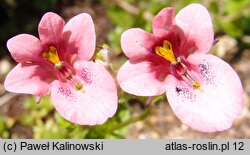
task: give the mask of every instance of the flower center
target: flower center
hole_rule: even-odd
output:
[[[84,91],[83,86],[83,85],[73,74],[74,69],[66,62],[65,61],[61,61],[58,55],[57,49],[53,46],[50,46],[49,49],[49,51],[45,52],[42,53],[42,57],[54,65],[54,70],[56,75],[59,80],[68,82],[69,84],[74,86],[76,90],[80,90]]]
[[[160,56],[164,58],[168,61],[174,64],[178,64],[177,63],[175,56],[173,52],[171,43],[169,41],[165,40],[163,42],[163,46],[159,46],[155,47],[155,53]]]
[[[51,46],[50,45],[49,50],[48,52],[45,52],[42,54],[43,58],[47,59],[48,61],[56,65],[56,64],[60,62],[59,55],[58,57],[57,49],[55,47]]]
[[[169,62],[170,62],[177,74],[182,77],[182,78],[187,84],[191,86],[195,89],[197,89],[201,90],[201,86],[200,82],[198,82],[197,78],[191,73],[186,65],[182,62],[181,58],[178,57],[177,60],[172,49],[172,46],[170,42],[166,40],[164,40],[162,46],[156,46],[155,48],[155,52],[158,56],[162,57],[168,61]]]

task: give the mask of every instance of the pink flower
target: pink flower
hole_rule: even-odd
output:
[[[225,130],[231,127],[233,120],[242,113],[243,105],[243,91],[240,79],[232,68],[222,60],[208,53],[213,43],[214,37],[213,28],[210,16],[206,9],[202,5],[196,4],[191,4],[180,11],[174,19],[174,8],[164,8],[153,18],[153,34],[144,31],[138,28],[133,28],[126,31],[122,34],[121,43],[123,51],[129,59],[120,69],[118,73],[118,82],[123,90],[129,93],[141,96],[151,96],[160,95],[166,92],[167,97],[171,107],[174,112],[181,121],[194,129],[205,132],[212,132]]]
[[[61,116],[72,122],[83,125],[92,125],[104,123],[108,118],[113,116],[117,108],[117,92],[114,80],[105,68],[99,64],[89,61],[95,50],[95,31],[93,22],[91,16],[85,13],[80,14],[69,20],[67,25],[61,17],[54,13],[49,12],[44,15],[39,23],[38,30],[40,39],[28,34],[20,34],[7,41],[7,46],[13,58],[19,63],[7,76],[4,85],[6,89],[11,92],[31,94],[36,96],[41,97],[51,92],[51,96],[54,106]]]

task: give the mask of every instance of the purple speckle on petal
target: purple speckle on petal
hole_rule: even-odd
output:
[[[81,77],[84,81],[85,82],[88,84],[92,83],[92,78],[93,76],[91,72],[88,68],[85,68],[83,67],[80,72],[80,75]]]
[[[207,84],[211,84],[214,85],[214,80],[215,76],[213,72],[212,71],[211,65],[208,63],[202,63],[204,64],[199,64],[198,66],[200,69],[200,73],[202,78],[204,78]]]
[[[175,86],[175,91],[177,94],[177,95],[181,97],[183,101],[187,100],[191,100],[191,102],[195,102],[196,96],[194,93],[187,88],[179,86]]]
[[[175,89],[176,92],[179,93],[183,90],[181,88],[176,86]]]
[[[74,102],[75,100],[76,102],[76,95],[73,93],[72,92],[69,88],[61,87],[58,88],[58,93],[59,93],[66,97],[66,99],[68,99]]]

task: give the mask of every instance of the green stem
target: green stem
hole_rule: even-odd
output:
[[[151,106],[147,108],[144,112],[144,113],[136,117],[131,118],[115,126],[109,128],[107,132],[110,133],[111,133],[116,130],[120,128],[122,128],[132,123],[133,123],[143,120],[147,117],[151,110]]]
[[[152,108],[156,102],[164,99],[164,95],[160,95],[162,96],[157,96],[153,98],[152,97],[151,104],[148,104],[148,106],[142,114],[136,117],[131,118],[115,126],[110,127],[107,131],[109,133],[111,133],[116,130],[120,128],[122,128],[132,123],[133,123],[143,120],[147,117],[150,112]]]
[[[104,138],[105,137],[105,133],[102,132],[95,128],[97,127],[93,126],[84,126],[84,128],[93,132],[94,132],[100,136]]]

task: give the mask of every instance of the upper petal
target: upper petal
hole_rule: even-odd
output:
[[[128,58],[133,59],[140,59],[152,54],[155,44],[155,39],[153,35],[153,34],[147,32],[139,28],[132,28],[128,30],[127,30],[122,34],[121,39],[121,46],[123,51]]]
[[[124,91],[129,93],[132,94],[140,96],[153,96],[160,95],[164,93],[166,89],[165,79],[167,75],[168,71],[168,67],[163,64],[158,63],[156,62],[148,61],[134,62],[130,60],[123,64],[123,65],[120,69],[117,75],[117,79],[120,86]]]
[[[152,22],[153,32],[156,37],[160,37],[166,35],[167,32],[170,31],[171,28],[173,24],[174,16],[174,12],[175,12],[174,8],[168,7],[163,9],[154,17]]]
[[[41,59],[40,55],[43,50],[43,47],[40,40],[37,38],[31,35],[27,34],[21,34],[14,37],[13,37],[7,41],[7,47],[10,52],[12,56],[16,61],[21,63],[26,62],[30,62],[37,61]]]
[[[76,70],[77,77],[83,85],[84,92],[80,90],[78,91],[73,87],[67,83],[62,83],[58,81],[53,82],[51,93],[52,99],[55,107],[58,112],[62,116],[66,119],[72,122],[83,125],[92,125],[101,124],[105,122],[108,118],[113,116],[117,109],[118,100],[117,95],[117,91],[116,86],[114,80],[107,70],[102,66],[93,62],[77,61],[74,66]]]
[[[187,60],[197,67],[197,71],[193,71],[193,74],[198,78],[201,85],[201,90],[195,90],[188,85],[184,81],[176,79],[174,76],[170,75],[167,78],[167,97],[171,107],[176,115],[181,121],[194,129],[205,132],[209,132],[222,131],[230,128],[235,118],[241,114],[243,107],[243,91],[240,79],[232,68],[226,63],[222,60],[212,55],[206,54],[200,54],[196,53],[189,56]]]
[[[42,67],[38,65],[23,64],[19,64],[11,70],[6,77],[4,84],[5,89],[11,92],[17,93],[21,93],[30,94],[37,96],[42,96],[47,95],[50,89],[50,85],[48,83],[49,78],[51,77],[49,73]]]
[[[90,15],[86,13],[82,13],[74,17],[68,21],[63,30],[63,38],[66,48],[66,49],[67,54],[73,55],[74,54],[78,54],[78,57],[83,60],[89,60],[93,55],[95,50],[96,38],[94,24]]]
[[[58,15],[52,12],[47,12],[49,13],[44,14],[40,22],[38,27],[39,37],[43,44],[48,46],[52,45],[58,47],[61,41],[61,37],[63,28],[65,23],[63,19]]]
[[[214,37],[213,27],[210,15],[205,7],[199,4],[191,4],[179,11],[175,18],[175,24],[182,29],[183,33],[184,33],[184,37],[182,41],[183,45],[182,51],[187,52],[191,52],[193,51],[203,53],[207,53],[210,49],[213,43]]]

